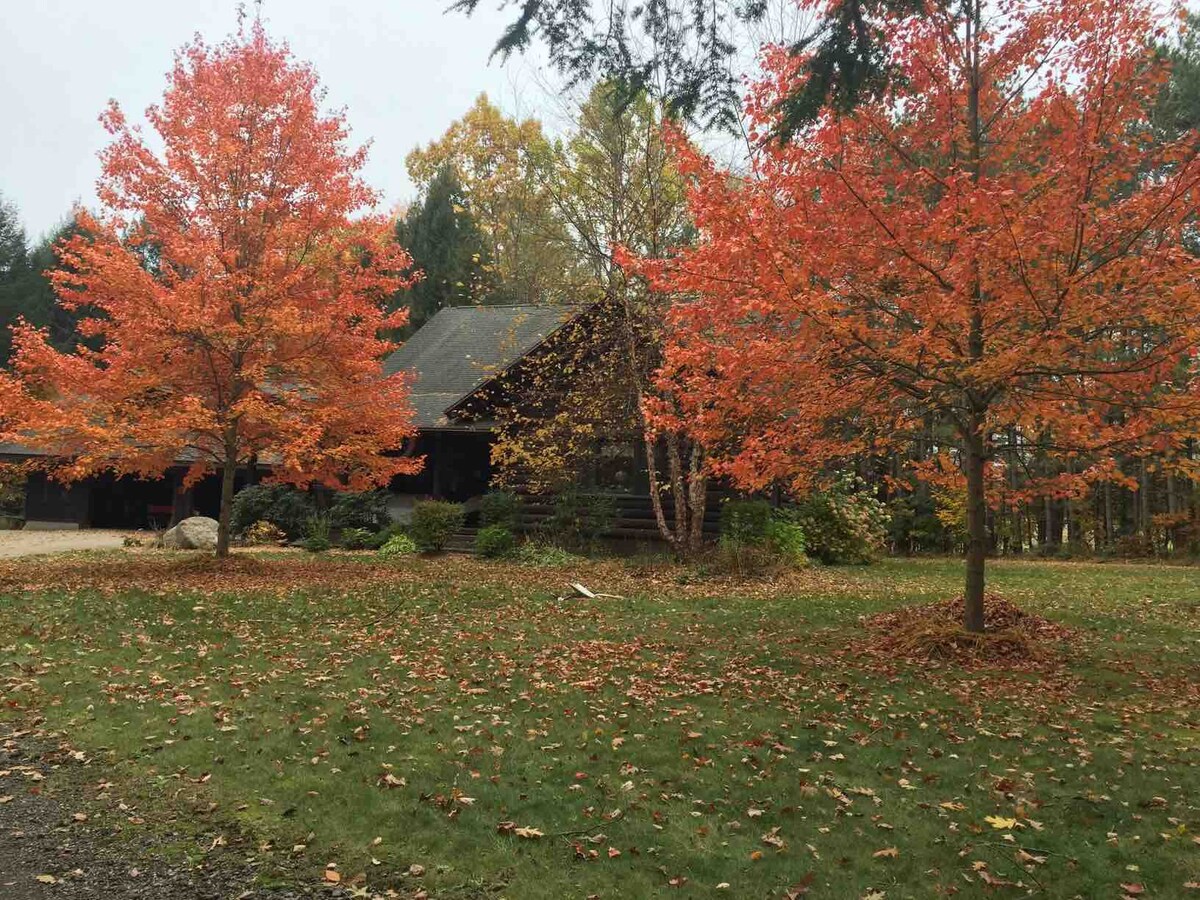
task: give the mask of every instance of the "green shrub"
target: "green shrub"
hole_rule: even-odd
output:
[[[311,552],[323,552],[331,549],[332,543],[330,536],[331,530],[330,516],[322,514],[309,517],[305,527],[306,537],[299,543],[303,548]]]
[[[842,478],[827,490],[813,493],[797,504],[793,513],[795,520],[803,529],[808,541],[807,553],[827,564],[862,564],[870,562],[883,547],[887,536],[888,515],[885,506],[869,493],[860,479],[850,476]]]
[[[369,549],[377,550],[381,548],[390,540],[394,537],[399,535],[408,536],[408,529],[406,525],[393,522],[380,531],[373,534],[365,546]]]
[[[562,542],[568,546],[590,549],[611,529],[616,515],[616,509],[612,499],[607,496],[566,491],[555,498],[551,515],[547,522],[547,529],[556,542]]]
[[[719,550],[711,562],[720,573],[743,576],[771,574],[784,566],[793,567],[808,565],[807,542],[804,527],[792,512],[774,509],[767,501],[759,499],[735,499],[724,502],[721,511]]]
[[[22,518],[24,511],[26,475],[17,464],[0,463],[0,517]],[[4,523],[0,522],[0,530],[4,530]]]
[[[352,492],[338,493],[328,509],[332,525],[335,529],[360,529],[372,533],[380,532],[391,524],[391,519],[387,508],[388,498],[386,491],[377,490],[358,493]]]
[[[780,558],[782,562],[793,567],[801,567],[808,564],[807,541],[804,528],[785,513],[774,517],[768,522],[767,537],[767,544]]]
[[[409,535],[398,533],[389,538],[380,548],[378,552],[382,558],[391,559],[414,555],[418,552],[417,546]]]
[[[254,546],[273,544],[278,544],[286,540],[286,535],[279,527],[268,521],[260,520],[251,525],[243,534],[243,540],[247,545]]]
[[[576,564],[582,561],[581,557],[556,545],[527,542],[518,547],[515,556],[518,561],[522,563],[544,567],[563,567]]]
[[[442,550],[452,534],[462,526],[464,519],[464,510],[460,504],[438,501],[423,501],[414,505],[409,533],[414,543],[421,552],[436,552]]]
[[[480,523],[482,527],[495,526],[502,526],[510,530],[516,530],[519,525],[521,500],[518,495],[504,491],[490,491],[481,498],[480,505]]]
[[[376,543],[378,533],[364,528],[345,528],[340,532],[339,542],[342,547],[352,550],[371,549],[377,549],[380,544]]]
[[[315,506],[310,495],[286,484],[259,484],[245,487],[235,495],[231,511],[232,533],[240,535],[257,522],[262,521],[268,522],[280,529],[290,539],[296,539],[305,535],[308,520],[315,514]]]
[[[483,528],[477,533],[474,546],[477,553],[486,558],[498,558],[510,555],[515,547],[515,539],[512,531],[504,525],[494,524]]]
[[[720,516],[720,539],[722,544],[729,548],[752,546],[761,546],[767,543],[772,520],[773,509],[767,501],[759,499],[729,499],[722,504]]]

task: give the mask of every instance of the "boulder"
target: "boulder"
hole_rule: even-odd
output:
[[[162,539],[163,547],[169,549],[198,550],[215,550],[217,543],[219,524],[215,519],[202,516],[195,516],[183,520],[165,532]]]

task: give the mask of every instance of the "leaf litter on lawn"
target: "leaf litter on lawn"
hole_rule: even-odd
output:
[[[13,666],[0,680],[11,703],[107,753],[127,776],[150,775],[145,794],[247,827],[322,882],[327,871],[398,885],[424,867],[420,888],[438,897],[483,877],[512,896],[567,896],[566,883],[609,897],[726,887],[733,896],[768,896],[796,883],[797,865],[814,867],[813,896],[864,896],[881,882],[986,890],[1048,876],[1083,892],[1124,882],[1175,886],[1198,876],[1167,864],[1190,847],[1157,836],[1188,820],[1187,693],[1163,690],[1165,676],[1195,682],[1175,667],[1133,694],[1110,688],[1142,675],[1112,668],[1129,644],[1096,644],[1106,668],[1080,668],[1072,658],[1056,673],[910,663],[894,654],[857,655],[858,616],[890,602],[948,596],[950,581],[929,578],[924,563],[889,563],[870,570],[824,570],[803,589],[797,580],[740,588],[676,583],[668,569],[639,586],[617,562],[589,563],[570,573],[461,560],[393,566],[348,557],[256,559],[227,568],[165,556],[135,562],[136,587],[118,563],[104,563],[93,582],[71,562],[66,586],[34,565],[0,574],[51,588],[0,602],[0,623],[11,627]],[[571,578],[628,596],[619,601],[557,597]],[[1107,846],[1107,863],[1086,856],[1086,846]],[[1070,583],[1065,569],[1063,596],[1088,596]]]

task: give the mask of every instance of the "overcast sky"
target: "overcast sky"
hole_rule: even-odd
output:
[[[96,155],[107,137],[96,119],[110,97],[116,99],[132,119],[161,97],[174,52],[197,32],[213,43],[235,30],[237,0],[0,0],[7,39],[0,57],[0,121],[6,125],[0,140],[0,194],[17,205],[32,242],[67,216],[73,202],[92,203],[99,167]],[[270,35],[287,41],[295,55],[314,64],[328,92],[329,106],[345,106],[355,142],[373,140],[365,178],[383,193],[386,207],[410,199],[413,192],[402,161],[411,148],[436,138],[484,91],[509,113],[535,114],[545,93],[545,77],[534,59],[513,59],[506,65],[487,59],[506,17],[492,11],[495,4],[484,3],[474,18],[442,13],[449,0],[265,0],[262,11]]]

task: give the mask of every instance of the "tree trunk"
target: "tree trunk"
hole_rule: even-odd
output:
[[[1166,479],[1168,524],[1167,533],[1168,551],[1174,553],[1177,549],[1177,541],[1175,516],[1179,508],[1175,476],[1173,472],[1168,472]]]
[[[984,479],[985,454],[983,430],[983,424],[979,416],[972,416],[969,433],[965,437],[964,457],[967,488],[967,533],[966,572],[964,602],[964,626],[967,631],[979,633],[984,632],[984,594],[987,529],[986,524],[986,505]]]
[[[231,538],[231,518],[237,462],[237,427],[236,422],[227,427],[225,437],[225,457],[223,465],[220,504],[218,520],[218,532],[216,556],[221,559],[229,557]]]
[[[686,472],[682,462],[683,453],[680,444],[686,440],[679,434],[665,435],[669,477],[668,489],[672,500],[673,523],[668,521],[662,500],[656,456],[657,442],[644,433],[651,504],[660,533],[676,554],[682,557],[695,554],[700,548],[703,538],[703,522],[706,505],[707,479],[703,472],[703,453],[697,445],[691,444]]]
[[[1114,523],[1112,489],[1111,482],[1104,482],[1103,497],[1103,507],[1105,540],[1106,546],[1111,547],[1114,543]]]
[[[985,564],[987,535],[987,514],[985,494],[985,435],[987,403],[978,389],[973,387],[967,391],[968,407],[964,448],[967,488],[967,543],[964,603],[964,627],[969,632],[982,633],[985,627],[984,605]],[[980,10],[977,0],[969,0],[965,47],[969,69],[968,86],[969,155],[972,183],[978,184],[981,176],[983,139],[980,117],[980,71],[979,50]],[[985,347],[982,284],[976,258],[971,300],[972,308],[967,346],[971,362],[976,363],[984,359]]]
[[[1138,497],[1139,505],[1139,528],[1141,536],[1147,539],[1151,538],[1152,506],[1151,481],[1146,459],[1142,457],[1140,461]]]
[[[703,454],[698,445],[693,443],[688,472],[688,498],[691,520],[687,540],[687,553],[692,554],[699,552],[703,539],[703,527],[707,503],[707,481],[704,471]]]

